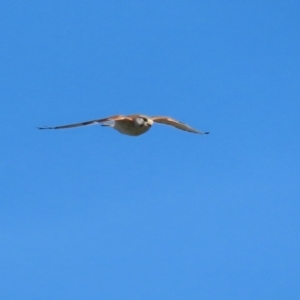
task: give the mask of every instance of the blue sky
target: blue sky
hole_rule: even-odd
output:
[[[1,299],[270,299],[299,299],[300,253],[299,123],[300,113],[299,95],[300,59],[300,3],[295,1],[134,1],[2,1],[0,13],[0,77],[1,119],[0,176],[1,184],[0,237]],[[37,126],[66,124],[114,115],[134,113],[172,116],[198,129],[212,132],[207,136],[195,135],[157,124],[147,134],[137,137],[122,135],[111,129],[98,126],[58,131],[37,131]]]

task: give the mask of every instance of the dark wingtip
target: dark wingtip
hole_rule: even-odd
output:
[[[46,129],[55,129],[52,127],[37,127],[37,129],[41,130]]]
[[[204,134],[210,134],[210,132],[204,132]]]

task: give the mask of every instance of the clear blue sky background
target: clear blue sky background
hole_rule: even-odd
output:
[[[300,187],[299,173],[300,89],[300,1],[271,1],[72,1],[52,0],[48,1],[2,1],[0,12],[1,43],[0,52],[1,145],[0,150],[1,209],[0,214],[0,299],[6,299],[241,299],[300,299]],[[195,135],[157,124],[146,134],[139,137],[128,137],[108,128],[98,126],[58,131],[37,131],[36,126],[65,124],[120,114],[170,115],[200,130],[211,131],[209,136]]]

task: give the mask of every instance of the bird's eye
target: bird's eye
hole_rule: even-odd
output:
[[[147,118],[143,118],[143,119],[146,123],[148,120]]]

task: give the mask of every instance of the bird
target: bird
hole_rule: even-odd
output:
[[[116,115],[100,119],[93,120],[77,123],[59,126],[51,127],[37,127],[42,130],[47,129],[65,129],[72,128],[89,125],[99,124],[103,126],[107,126],[112,128],[123,134],[131,136],[138,136],[145,133],[152,127],[153,123],[159,123],[169,125],[181,130],[197,134],[209,134],[209,132],[202,132],[195,129],[181,122],[170,117],[164,116],[155,116],[151,117],[141,114],[134,114],[130,115]]]

